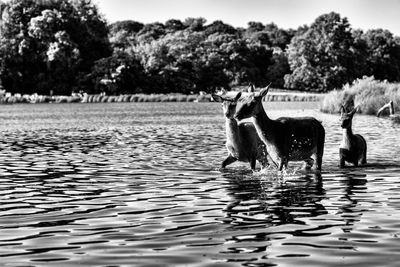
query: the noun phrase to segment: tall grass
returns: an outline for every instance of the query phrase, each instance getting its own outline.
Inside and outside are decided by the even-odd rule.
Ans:
[[[335,90],[327,94],[322,102],[321,111],[329,113],[338,113],[340,109],[341,105],[343,105],[348,108],[359,105],[359,112],[364,114],[375,115],[382,106],[390,101],[394,101],[395,111],[400,109],[400,83],[391,83],[384,81],[375,80],[374,77],[364,77],[361,79],[357,79],[351,84],[345,84],[341,90]]]

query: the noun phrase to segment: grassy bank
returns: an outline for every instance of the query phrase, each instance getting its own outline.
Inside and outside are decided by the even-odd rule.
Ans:
[[[372,77],[364,77],[364,78],[355,80],[352,84],[345,85],[342,89],[333,91],[327,94],[322,102],[321,111],[328,113],[338,113],[342,104],[345,106],[352,106],[352,101],[355,106],[359,105],[359,112],[365,114],[372,115],[376,115],[377,111],[384,105],[390,101],[394,102],[395,111],[399,111],[400,99],[400,83],[390,83],[386,81],[380,81],[376,80]]]
[[[197,94],[189,95],[174,93],[169,94],[128,94],[116,96],[111,96],[98,94],[92,95],[86,94],[82,95],[62,96],[28,95],[21,95],[17,94],[13,95],[9,94],[0,95],[0,103],[4,104],[25,103],[95,103],[128,102],[210,102],[212,99],[210,94]],[[298,102],[310,102],[321,101],[325,95],[299,92],[285,92],[277,91],[275,92],[270,92],[267,96],[267,101],[281,101],[285,102],[289,101]]]

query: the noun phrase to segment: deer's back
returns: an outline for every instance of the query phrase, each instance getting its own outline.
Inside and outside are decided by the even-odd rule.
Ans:
[[[325,131],[323,126],[319,121],[312,117],[302,117],[290,118],[282,117],[277,120],[280,124],[280,137],[285,140],[281,140],[282,145],[283,149],[288,155],[289,159],[294,160],[303,160],[309,158],[313,154],[317,152],[318,146],[323,145],[325,137]]]
[[[313,117],[296,117],[294,118],[282,117],[277,119],[280,124],[281,131],[292,135],[312,137],[313,136],[317,137],[319,135],[325,134],[325,131],[320,121],[319,121]]]

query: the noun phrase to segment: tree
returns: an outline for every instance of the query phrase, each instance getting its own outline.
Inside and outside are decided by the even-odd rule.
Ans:
[[[148,92],[169,92],[173,91],[185,93],[202,91],[211,92],[221,87],[228,89],[232,86],[252,82],[258,85],[264,85],[268,82],[267,71],[272,62],[272,51],[257,42],[244,40],[237,35],[217,32],[207,36],[206,31],[194,32],[188,27],[187,29],[168,34],[161,38],[148,42],[143,42],[134,47],[133,53],[138,57],[145,71],[146,75],[153,85],[147,87]]]
[[[372,75],[377,79],[381,80],[396,81],[400,81],[400,45],[393,36],[392,33],[387,30],[379,29],[369,30],[361,36],[361,39],[364,40],[367,47],[367,59],[368,71],[367,75],[371,76]]]
[[[271,44],[268,32],[265,29],[264,25],[260,22],[254,22],[252,21],[248,23],[248,27],[246,29],[244,33],[244,38],[251,39],[249,40],[259,42],[264,45],[271,46]]]
[[[357,55],[354,45],[354,39],[351,32],[350,26],[346,18],[341,18],[339,14],[332,12],[317,18],[310,28],[303,33],[302,31],[292,39],[287,51],[290,67],[293,72],[285,77],[285,85],[290,88],[294,88],[304,90],[321,91],[325,91],[340,87],[344,84],[351,81],[357,77],[358,73],[357,66],[354,66],[354,62]]]
[[[2,61],[0,72],[0,76],[3,86],[9,91],[15,93],[35,93],[48,94],[52,91],[57,94],[69,94],[73,90],[78,88],[80,82],[78,77],[83,77],[88,73],[96,60],[105,56],[109,56],[111,52],[107,36],[108,31],[104,19],[99,15],[96,7],[89,0],[81,1],[66,0],[54,1],[12,0],[7,5],[2,26],[2,32],[0,50]]]
[[[136,44],[137,43],[136,36],[139,31],[144,28],[144,24],[136,21],[128,20],[123,21],[119,21],[109,25],[109,39],[112,46],[117,49],[125,49]]]
[[[151,23],[145,24],[143,28],[137,33],[137,36],[138,42],[150,42],[154,40],[156,40],[164,36],[166,32],[165,31],[165,26],[161,23],[155,22],[157,23]]]
[[[269,41],[269,45],[272,47],[278,47],[283,51],[284,51],[294,35],[293,30],[286,30],[279,28],[276,24],[272,23],[265,25],[265,32],[267,32],[268,37]]]
[[[118,21],[113,23],[109,25],[109,30],[110,34],[114,34],[117,32],[121,31],[125,31],[129,34],[135,34],[139,32],[144,26],[144,24],[136,21],[130,20],[125,20],[123,21]]]
[[[162,38],[148,42],[142,42],[133,48],[133,52],[138,58],[145,71],[146,75],[151,83],[146,85],[146,92],[166,93],[171,91],[176,92],[188,93],[195,90],[196,79],[194,76],[194,66],[198,59],[195,50],[204,39],[204,34],[200,32],[193,32],[186,30],[167,34]]]
[[[104,92],[110,95],[116,94],[139,93],[142,91],[142,87],[145,82],[145,77],[144,70],[139,61],[133,56],[125,52],[120,51],[116,51],[112,56],[100,59],[96,61],[90,75],[93,80],[93,84],[95,85],[91,91],[87,93],[97,93]]]
[[[215,33],[226,34],[236,34],[237,32],[237,30],[235,28],[228,24],[226,24],[219,20],[217,20],[206,26],[205,33],[206,35],[210,35]]]
[[[189,30],[199,32],[204,30],[204,26],[206,22],[206,19],[205,19],[201,17],[197,18],[186,18],[184,22],[184,24]]]
[[[166,31],[170,33],[178,31],[185,29],[185,26],[182,21],[174,19],[169,19],[171,20],[167,20],[165,24]]]
[[[282,52],[274,52],[272,58],[272,63],[268,68],[266,76],[271,83],[273,88],[284,88],[284,79],[285,75],[290,74],[290,68],[286,54]]]

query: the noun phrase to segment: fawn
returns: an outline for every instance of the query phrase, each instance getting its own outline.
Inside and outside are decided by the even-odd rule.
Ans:
[[[340,159],[340,166],[341,168],[345,167],[345,162],[351,163],[355,166],[359,166],[359,163],[366,164],[367,160],[366,161],[367,149],[367,144],[364,138],[359,134],[353,134],[352,129],[352,119],[358,108],[358,106],[351,111],[347,113],[343,105],[342,105],[340,110],[341,114],[341,126],[343,130],[343,136],[339,151]]]

